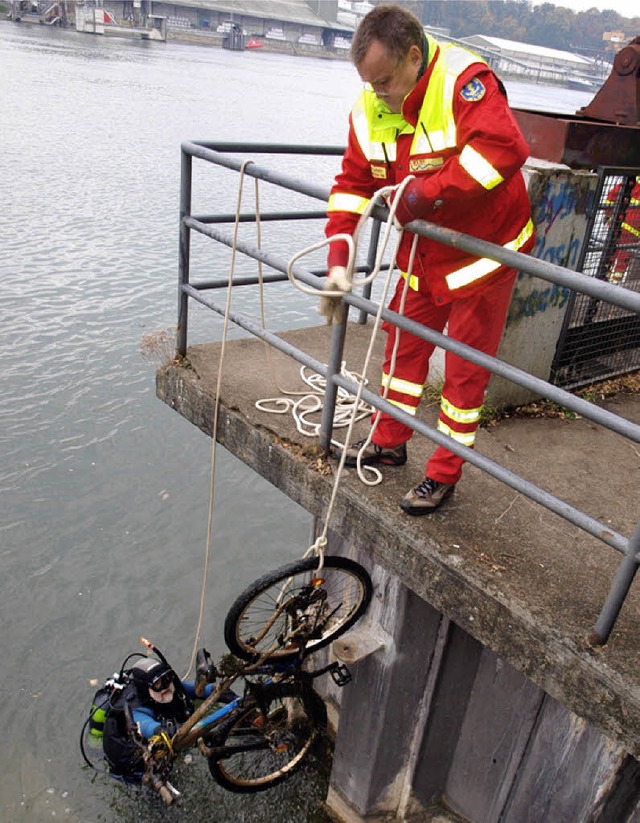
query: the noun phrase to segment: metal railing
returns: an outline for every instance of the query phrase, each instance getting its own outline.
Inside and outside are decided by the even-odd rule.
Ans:
[[[182,143],[179,257],[179,293],[177,355],[186,356],[189,300],[194,300],[224,316],[226,307],[214,299],[209,292],[228,287],[228,278],[190,283],[190,241],[193,230],[267,265],[276,272],[263,277],[265,283],[287,280],[288,258],[235,238],[220,225],[235,222],[235,214],[195,215],[191,213],[193,157],[240,173],[245,162],[235,155],[248,153],[259,154],[342,155],[342,147],[209,142]],[[622,556],[605,603],[590,636],[591,644],[606,643],[640,564],[640,521],[629,539],[603,523],[483,455],[439,432],[436,428],[394,406],[366,388],[361,399],[393,417],[576,526],[619,552]],[[458,247],[479,257],[487,257],[518,270],[640,315],[640,295],[617,286],[446,228],[416,220],[407,227],[415,233],[447,245]],[[528,373],[384,308],[381,317],[406,331],[485,368],[635,442],[640,444],[640,426]],[[348,321],[334,328],[329,361],[326,365],[265,329],[248,316],[232,310],[229,320],[327,379],[319,442],[328,451],[338,386],[355,395],[359,385],[339,373]],[[243,168],[246,175],[326,203],[330,187],[300,180],[252,162]],[[260,213],[260,221],[326,218],[324,210]],[[360,312],[360,318],[377,314],[379,306],[366,295],[349,294],[343,299]],[[386,221],[388,213],[384,207],[376,207],[366,270],[372,270],[380,221]],[[291,271],[304,284],[321,290],[324,280],[316,273],[296,264]],[[234,285],[257,283],[257,277],[234,277]],[[243,222],[256,219],[256,215],[240,215]]]

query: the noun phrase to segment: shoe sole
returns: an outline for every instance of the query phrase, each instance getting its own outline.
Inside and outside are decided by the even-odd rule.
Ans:
[[[365,457],[361,459],[361,464],[366,466],[373,465],[398,466],[405,465],[407,461],[406,458],[393,458],[374,456],[367,458]],[[357,458],[346,457],[344,466],[352,468],[357,466]]]
[[[440,502],[429,507],[427,506],[414,506],[408,501],[402,500],[399,504],[403,511],[410,516],[423,516],[432,513],[436,510],[453,495],[453,489],[443,497]]]

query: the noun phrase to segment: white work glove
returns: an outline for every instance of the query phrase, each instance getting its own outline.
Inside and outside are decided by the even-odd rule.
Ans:
[[[318,306],[318,313],[322,316],[326,318],[327,325],[340,322],[342,318],[342,299],[343,295],[351,291],[352,285],[348,277],[346,268],[341,266],[333,266],[330,270]]]

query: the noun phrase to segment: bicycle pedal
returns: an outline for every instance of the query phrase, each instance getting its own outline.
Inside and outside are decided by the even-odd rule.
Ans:
[[[352,675],[346,665],[336,663],[335,666],[330,669],[330,674],[334,682],[338,687],[342,687],[349,683],[352,679]]]

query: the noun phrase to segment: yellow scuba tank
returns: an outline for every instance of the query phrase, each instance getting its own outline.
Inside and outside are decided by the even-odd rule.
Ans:
[[[109,704],[112,690],[106,686],[102,686],[94,695],[90,712],[89,727],[89,735],[92,742],[102,742],[104,730],[104,725]]]

